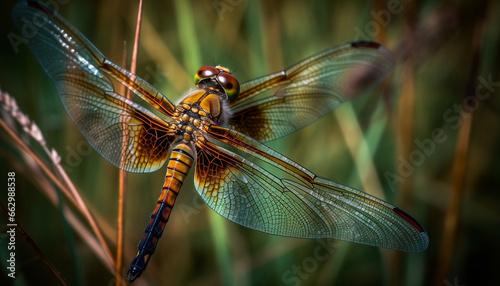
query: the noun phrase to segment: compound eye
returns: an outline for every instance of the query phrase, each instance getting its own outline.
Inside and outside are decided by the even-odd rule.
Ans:
[[[210,78],[215,76],[220,72],[215,67],[209,66],[203,66],[197,71],[194,77],[195,83],[196,84],[197,84],[203,79]]]
[[[217,76],[218,81],[225,91],[227,95],[229,100],[232,101],[236,100],[238,98],[240,89],[239,83],[235,77],[228,73],[224,72],[220,72]]]

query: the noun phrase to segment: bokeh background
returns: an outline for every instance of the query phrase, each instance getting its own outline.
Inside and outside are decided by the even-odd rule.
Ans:
[[[384,198],[409,212],[422,223],[429,233],[430,247],[422,253],[406,253],[331,240],[314,241],[271,236],[241,227],[220,217],[204,205],[194,189],[192,174],[188,177],[164,234],[146,272],[134,284],[139,285],[322,285],[490,285],[498,281],[500,228],[500,183],[499,174],[500,150],[500,1],[420,1],[400,0],[378,1],[259,1],[227,0],[179,1],[145,1],[139,50],[137,74],[146,79],[174,101],[192,85],[193,74],[200,66],[217,64],[229,67],[241,82],[288,66],[312,54],[340,43],[363,39],[379,40],[396,54],[397,66],[390,78],[378,87],[340,108],[308,127],[269,145],[321,176],[347,184]],[[61,162],[103,229],[114,253],[118,189],[118,170],[92,150],[65,112],[52,83],[25,45],[10,43],[8,33],[17,33],[9,14],[15,1],[3,1],[0,10],[0,88],[16,99],[20,109],[39,126],[49,147],[55,149],[61,157]],[[52,203],[41,190],[47,181],[4,129],[0,127],[0,179],[0,202],[6,206],[7,171],[17,172],[16,220],[54,265],[70,285],[113,285],[113,275],[61,214],[63,205],[74,209],[62,195]],[[131,52],[138,1],[53,1],[61,2],[57,10],[114,62],[121,63],[123,40]],[[165,178],[163,170],[152,174],[129,174],[126,209],[125,264],[127,269]],[[2,217],[0,240],[0,285],[54,285],[58,283],[21,235],[16,236],[16,280],[6,276],[6,219]],[[51,163],[36,141],[17,128],[19,135],[47,162]]]

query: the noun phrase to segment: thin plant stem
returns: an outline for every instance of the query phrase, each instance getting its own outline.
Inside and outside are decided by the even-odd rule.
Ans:
[[[127,190],[126,187],[127,175],[126,171],[120,169],[119,171],[118,190],[119,188],[118,202],[117,225],[117,230],[116,239],[117,243],[116,248],[115,282],[115,286],[126,285],[122,278],[123,259],[124,243],[124,218],[126,198],[126,194]],[[124,40],[123,45],[123,51],[122,66],[126,66],[126,60],[127,56],[126,47],[126,43]],[[126,93],[129,98],[129,92],[125,91],[125,87],[121,85],[120,90],[121,94]],[[122,146],[126,147],[126,140],[124,136]]]
[[[125,285],[125,283],[121,276],[123,265],[123,252],[124,230],[124,219],[126,196],[127,191],[126,186],[127,174],[125,170],[120,169],[119,174],[119,195],[118,204],[117,227],[117,244],[116,267],[116,286]],[[140,0],[138,10],[136,25],[136,29],[133,48],[130,71],[134,74],[136,73],[138,49],[140,34],[142,15],[142,5],[144,1]],[[123,61],[125,67],[126,63],[126,47],[124,44]],[[132,100],[132,93],[127,89],[126,94],[127,99]],[[126,148],[127,140],[125,135],[123,138],[122,147]],[[126,151],[124,148],[122,152]]]
[[[442,285],[443,281],[447,275],[453,256],[458,229],[461,210],[463,202],[463,195],[465,191],[465,184],[467,172],[470,136],[472,126],[473,114],[465,108],[463,105],[461,112],[469,116],[463,116],[458,132],[457,145],[455,151],[451,186],[449,196],[449,202],[445,215],[443,231],[444,231],[437,263],[438,267],[434,281],[434,285]],[[476,87],[476,81],[479,69],[479,64],[484,36],[485,25],[484,24],[486,5],[480,5],[478,9],[479,11],[478,16],[474,30],[472,45],[472,58],[471,69],[469,75],[468,84],[466,88],[465,97],[471,96],[475,96]]]

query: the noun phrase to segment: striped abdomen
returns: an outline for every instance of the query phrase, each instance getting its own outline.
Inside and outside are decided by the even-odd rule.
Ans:
[[[159,198],[155,209],[151,215],[151,219],[146,227],[144,235],[138,246],[138,251],[130,266],[127,277],[131,282],[139,277],[145,269],[150,258],[156,249],[157,243],[162,234],[171,212],[180,189],[183,183],[185,178],[189,172],[194,161],[194,152],[186,143],[181,143],[173,147],[168,163],[166,178]]]

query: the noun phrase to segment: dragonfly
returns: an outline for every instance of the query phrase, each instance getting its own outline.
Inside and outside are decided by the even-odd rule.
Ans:
[[[162,235],[182,186],[190,170],[194,167],[194,183],[196,190],[209,207],[222,216],[238,224],[265,233],[289,237],[314,239],[329,238],[409,252],[419,252],[427,249],[429,237],[421,224],[406,212],[391,204],[357,189],[319,176],[264,144],[269,141],[285,136],[306,126],[335,109],[343,102],[353,98],[378,84],[391,73],[395,62],[393,54],[377,42],[361,41],[342,44],[313,55],[285,69],[240,84],[227,68],[216,66],[202,66],[194,75],[195,87],[188,90],[177,105],[144,80],[108,59],[72,25],[54,10],[38,2],[27,1],[16,4],[13,13],[13,19],[20,31],[32,28],[27,44],[44,69],[54,82],[63,105],[76,125],[88,141],[107,161],[128,172],[143,173],[156,171],[166,164],[166,176],[155,208],[138,246],[138,251],[129,268],[127,279],[134,281],[143,273]],[[129,100],[116,87],[124,87],[137,95],[137,100]]]

